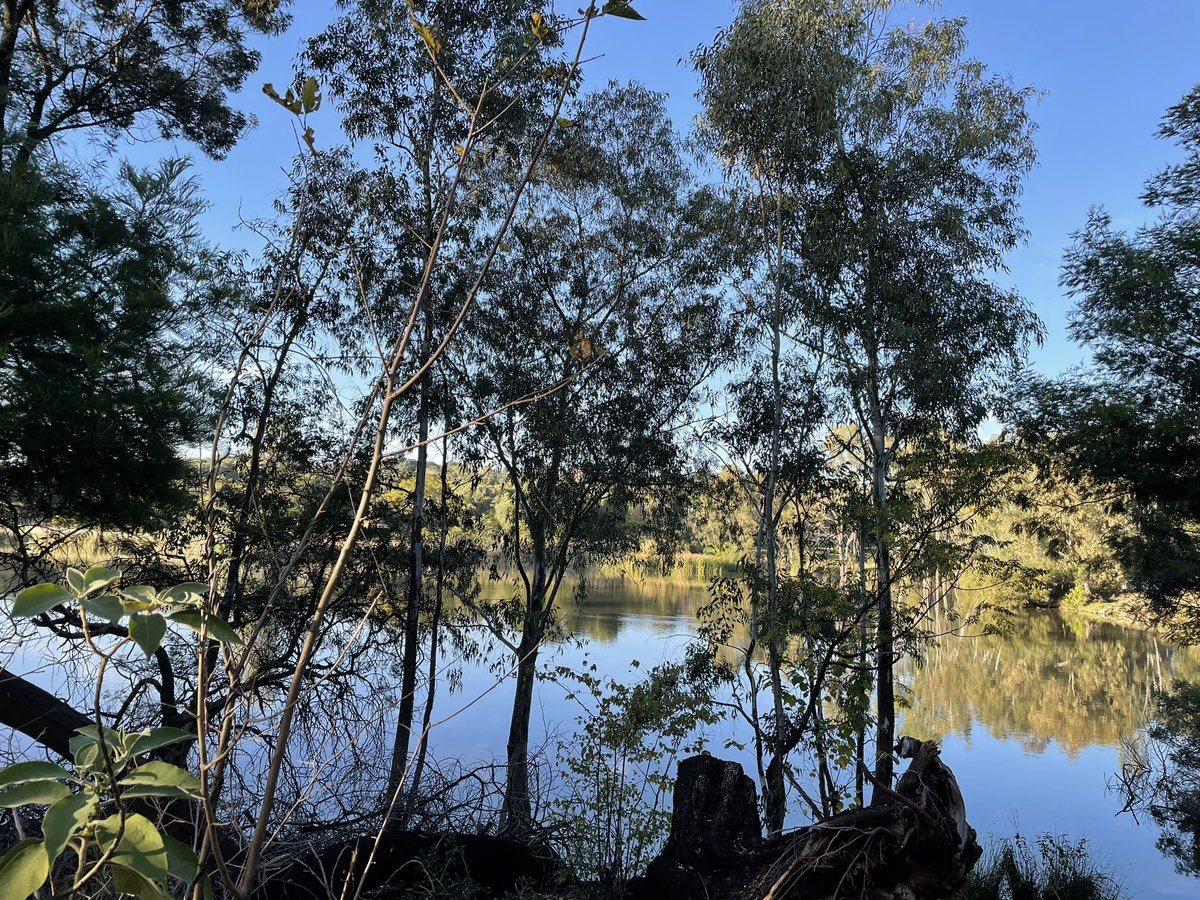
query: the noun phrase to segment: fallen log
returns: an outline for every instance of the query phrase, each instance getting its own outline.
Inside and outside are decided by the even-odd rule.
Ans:
[[[959,888],[982,852],[967,821],[962,797],[951,771],[941,760],[937,744],[904,737],[898,749],[913,761],[893,790],[877,784],[872,805],[848,811],[770,841],[761,837],[755,785],[738,764],[708,756],[695,756],[679,763],[670,835],[661,854],[649,866],[645,876],[631,885],[631,896],[645,900],[726,898],[733,900],[813,900],[845,897],[905,900],[949,897]]]

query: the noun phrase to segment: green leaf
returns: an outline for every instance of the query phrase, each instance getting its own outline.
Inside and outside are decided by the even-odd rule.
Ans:
[[[191,847],[167,835],[163,835],[164,844],[168,857],[168,868],[171,876],[185,883],[191,883],[197,876],[199,866],[197,856]]]
[[[218,616],[211,614],[206,614],[196,609],[188,609],[169,614],[168,618],[172,621],[199,633],[201,629],[202,622],[207,618],[208,630],[208,636],[223,643],[234,644],[243,644],[242,640],[235,630],[226,622]]]
[[[112,594],[103,594],[96,597],[85,597],[80,599],[80,604],[87,612],[100,617],[110,622],[118,622],[125,614],[123,605],[120,598]]]
[[[159,647],[166,633],[166,623],[162,616],[155,614],[136,613],[130,616],[129,629],[131,639],[139,646],[149,659]]]
[[[12,618],[31,618],[47,611],[57,605],[73,601],[73,595],[59,585],[46,583],[32,586],[23,590],[16,595],[11,614]]]
[[[113,878],[113,885],[119,893],[132,895],[143,900],[169,900],[169,895],[154,881],[149,879],[132,869],[114,862],[111,867]]]
[[[0,771],[0,787],[30,782],[68,780],[72,777],[70,773],[57,764],[43,761],[31,761],[14,764]]]
[[[209,593],[209,585],[205,583],[188,582],[175,585],[162,593],[158,598],[159,602],[175,605],[197,605],[206,599]]]
[[[121,780],[122,796],[129,798],[152,796],[179,797],[194,799],[199,798],[201,793],[201,783],[195,776],[180,767],[161,761],[153,761],[140,766],[129,773]]]
[[[100,748],[96,726],[92,725],[77,729],[77,735],[70,740],[69,745],[76,767],[83,770],[93,771],[100,768]],[[124,744],[121,734],[113,729],[104,728],[105,743],[114,757],[124,751]]]
[[[13,846],[0,860],[0,900],[25,900],[44,884],[49,874],[49,860],[42,841],[35,839],[26,839]]]
[[[151,882],[165,883],[168,876],[168,859],[162,836],[147,818],[139,814],[132,814],[126,818],[123,832],[111,859],[114,866],[122,866],[135,872]],[[116,814],[95,824],[95,834],[102,851],[107,851],[113,844],[120,829],[120,814]]]
[[[43,820],[42,831],[48,857],[52,861],[63,851],[72,836],[78,832],[87,822],[97,807],[97,800],[78,794],[73,794],[60,800],[50,807]]]
[[[137,585],[123,589],[123,593],[142,603],[155,603],[158,599],[158,592],[154,587],[146,585]]]
[[[603,14],[634,20],[639,20],[644,21],[645,17],[640,14],[630,6],[630,0],[610,0],[604,4],[602,11]]]
[[[85,592],[90,593],[110,585],[120,578],[120,572],[101,566],[92,566],[83,574],[86,583]]]
[[[130,747],[129,755],[135,757],[162,747],[195,739],[195,734],[182,729],[171,727],[160,727],[139,735]]]
[[[86,587],[86,580],[83,573],[79,570],[73,567],[68,567],[66,574],[67,581],[71,590],[78,594],[84,593]]]
[[[50,805],[71,794],[66,785],[56,781],[37,781],[16,786],[0,794],[0,808],[14,808],[29,804]]]

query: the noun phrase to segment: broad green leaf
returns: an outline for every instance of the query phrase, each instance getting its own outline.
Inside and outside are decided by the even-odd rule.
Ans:
[[[94,770],[100,767],[100,748],[96,726],[92,725],[77,729],[77,735],[70,740],[69,747],[77,767],[84,770]],[[105,742],[111,755],[115,756],[123,752],[124,744],[121,734],[113,729],[104,728]]]
[[[185,730],[172,727],[160,727],[139,735],[130,747],[129,754],[135,757],[156,749],[173,744],[193,740],[195,735]]]
[[[47,853],[51,860],[55,859],[67,845],[71,837],[85,825],[97,807],[96,799],[77,794],[73,794],[60,800],[50,807],[43,820],[42,831]]]
[[[201,784],[195,776],[180,767],[161,761],[152,761],[132,770],[121,780],[122,796],[129,798],[151,796],[183,797],[195,799],[200,796]]]
[[[644,21],[645,17],[636,12],[630,5],[630,0],[609,0],[604,6],[602,10],[603,14],[635,20],[640,20]]]
[[[166,623],[162,616],[155,614],[135,613],[130,617],[129,628],[130,637],[142,650],[149,659],[159,647],[166,633]]]
[[[39,781],[22,784],[12,788],[0,794],[0,807],[7,808],[14,808],[29,804],[49,805],[57,802],[71,793],[67,786],[57,781]]]
[[[162,593],[158,598],[159,602],[177,605],[193,605],[204,600],[209,595],[209,585],[204,583],[189,582],[175,585]]]
[[[120,598],[112,594],[104,594],[94,597],[85,597],[80,599],[80,604],[87,612],[100,617],[110,622],[118,622],[125,614],[124,608]]]
[[[72,777],[71,773],[54,763],[42,761],[31,761],[14,764],[0,771],[0,787],[30,782],[68,780]]]
[[[164,844],[168,857],[168,868],[171,876],[185,883],[191,883],[196,877],[198,873],[198,859],[192,848],[168,835],[163,835]]]
[[[142,900],[170,900],[169,895],[154,881],[144,876],[135,870],[114,862],[111,867],[113,878],[113,884],[117,891],[122,894],[132,895]]]
[[[113,865],[125,867],[153,882],[165,883],[168,876],[168,862],[166,849],[161,835],[150,820],[139,814],[133,814],[126,817],[123,833],[111,858]],[[120,814],[116,814],[95,824],[95,836],[103,852],[112,847],[120,828]]]
[[[59,585],[46,583],[32,586],[23,590],[16,595],[11,614],[12,618],[30,618],[45,612],[57,605],[73,601],[75,597],[71,593]]]
[[[68,567],[66,574],[66,579],[71,590],[78,594],[82,594],[86,588],[86,580],[83,572],[73,567]]]
[[[13,846],[0,860],[0,900],[25,900],[44,884],[49,874],[49,860],[42,841],[35,839],[26,839]]]
[[[91,593],[108,586],[120,578],[120,572],[101,566],[92,566],[83,574],[86,583],[85,592]]]
[[[207,614],[208,636],[223,643],[234,644],[243,644],[242,640],[235,630],[226,622],[218,616]],[[199,633],[201,629],[201,624],[206,615],[197,609],[188,609],[169,614],[168,618],[172,621]]]
[[[158,592],[154,587],[147,585],[137,585],[123,589],[123,593],[137,601],[147,604],[155,602],[158,598]]]
[[[84,771],[92,771],[98,768],[100,756],[100,746],[95,740],[89,739],[73,738],[70,744],[73,760],[77,768]]]

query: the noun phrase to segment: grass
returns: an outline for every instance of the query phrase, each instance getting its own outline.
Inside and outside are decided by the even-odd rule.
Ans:
[[[956,900],[1123,900],[1127,895],[1122,884],[1108,871],[1095,862],[1090,856],[1085,839],[1073,844],[1064,836],[1042,834],[1032,845],[1018,833],[1012,840],[1005,840],[991,850],[972,872]]]

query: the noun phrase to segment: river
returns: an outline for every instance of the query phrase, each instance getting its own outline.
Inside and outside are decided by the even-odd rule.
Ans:
[[[897,732],[938,740],[965,796],[969,819],[986,848],[992,837],[1063,835],[1073,841],[1085,838],[1092,857],[1122,880],[1131,897],[1149,899],[1200,896],[1200,881],[1177,874],[1155,847],[1156,827],[1119,812],[1123,802],[1107,786],[1121,766],[1121,745],[1146,723],[1155,689],[1168,687],[1175,677],[1200,677],[1200,648],[1172,648],[1145,632],[1039,612],[1020,616],[1006,635],[944,636],[918,663],[907,659],[897,671],[906,705]],[[584,640],[560,643],[542,652],[542,668],[582,666],[585,658],[601,673],[630,683],[650,665],[679,658],[696,633],[696,611],[707,601],[707,582],[699,571],[686,578],[589,577],[586,600],[561,602],[566,628]],[[513,688],[511,680],[499,683],[485,666],[468,665],[462,670],[461,689],[439,700],[439,724],[430,737],[434,755],[474,763],[502,760]],[[533,744],[571,733],[581,702],[566,685],[543,679],[535,695]],[[738,760],[753,775],[752,756],[724,746],[726,738],[744,739],[730,723],[708,735],[712,754]],[[459,713],[459,709],[490,688],[491,692]],[[795,811],[788,824],[803,824],[804,818]]]

